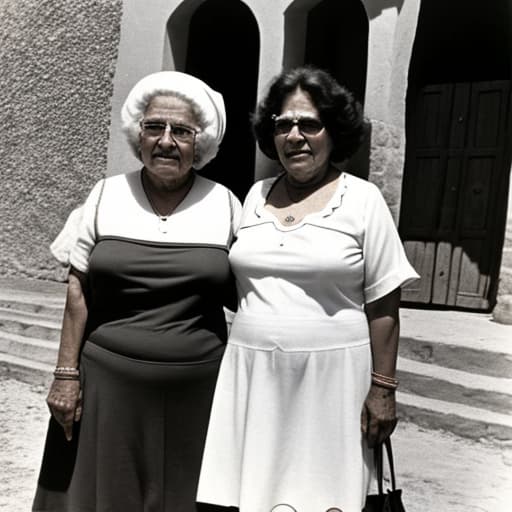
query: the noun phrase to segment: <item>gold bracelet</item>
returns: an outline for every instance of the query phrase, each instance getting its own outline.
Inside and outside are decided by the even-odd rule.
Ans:
[[[372,371],[371,375],[372,383],[378,386],[393,390],[397,389],[399,382],[396,378],[391,377],[380,374]]]
[[[54,376],[55,380],[68,380],[79,381],[80,379],[81,378],[77,375],[73,375],[55,374],[54,372]]]

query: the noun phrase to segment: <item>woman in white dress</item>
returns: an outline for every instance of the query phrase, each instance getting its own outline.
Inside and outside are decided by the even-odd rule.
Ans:
[[[248,193],[237,237],[229,256],[237,284],[239,303],[218,378],[200,477],[197,501],[238,508],[243,512],[269,512],[280,505],[288,505],[300,512],[324,512],[329,509],[345,512],[361,512],[368,490],[372,447],[389,437],[396,425],[395,376],[399,331],[400,286],[418,276],[407,260],[391,214],[377,187],[332,165],[350,157],[359,147],[366,127],[361,108],[349,92],[324,71],[306,66],[279,74],[252,118],[257,141],[265,155],[280,162],[283,172],[276,177],[257,182]]]

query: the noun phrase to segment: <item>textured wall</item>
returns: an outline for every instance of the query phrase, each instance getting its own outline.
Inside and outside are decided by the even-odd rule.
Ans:
[[[50,254],[48,247],[63,225],[70,211],[83,200],[93,184],[105,173],[113,76],[117,54],[123,0],[0,0],[0,170],[2,185],[0,189],[0,276],[26,276],[47,279],[62,279],[63,273]]]
[[[499,322],[508,324],[512,324],[512,219],[509,217],[505,235],[504,246],[502,257],[497,304],[493,312],[494,319]]]
[[[393,215],[396,224],[398,224],[403,173],[405,137],[401,128],[379,121],[372,120],[372,129],[370,163],[370,174],[369,179],[379,187]]]

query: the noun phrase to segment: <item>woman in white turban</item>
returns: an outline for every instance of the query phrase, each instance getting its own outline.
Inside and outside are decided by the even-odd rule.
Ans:
[[[234,305],[235,294],[227,256],[240,214],[241,204],[228,189],[194,173],[215,157],[225,131],[225,110],[222,96],[196,77],[183,73],[171,71],[152,74],[139,81],[130,92],[121,110],[124,131],[132,149],[143,164],[139,170],[102,179],[95,185],[81,210],[77,239],[69,254],[70,274],[57,365],[47,400],[51,417],[33,511],[72,512],[87,511],[196,512],[195,500],[199,470],[214,386],[227,335],[224,308]]]

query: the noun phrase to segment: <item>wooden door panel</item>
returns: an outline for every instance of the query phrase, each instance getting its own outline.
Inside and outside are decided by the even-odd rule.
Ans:
[[[498,148],[501,144],[504,134],[504,128],[506,116],[506,110],[508,91],[508,82],[496,82],[492,83],[486,82],[485,83],[473,84],[473,90],[471,111],[472,113],[468,143],[468,148]]]
[[[507,149],[510,81],[455,84],[442,84],[425,87],[419,95],[407,135],[408,141],[399,230],[414,266],[421,275],[421,280],[407,289],[403,299],[479,309],[488,307],[491,282],[497,279],[497,266],[493,257],[501,235],[495,223],[504,216],[501,210],[506,207],[506,196],[499,184],[504,182],[503,175],[509,171],[509,163],[505,157]]]
[[[489,303],[486,297],[487,295],[489,283],[489,275],[482,273],[480,265],[482,259],[486,259],[484,254],[485,250],[485,246],[483,242],[479,240],[465,240],[462,246],[457,248],[454,252],[454,257],[457,261],[452,262],[452,267],[458,271],[454,276],[454,281],[456,281],[456,294],[455,305],[459,307],[472,308],[487,308]]]
[[[432,304],[446,304],[448,299],[448,293],[450,281],[451,264],[452,256],[452,244],[448,242],[438,242],[436,246],[435,266],[433,279]]]
[[[413,241],[406,241],[404,244],[405,251],[411,264],[422,278],[409,284],[402,288],[402,300],[412,302],[429,303],[431,298],[432,284],[432,276],[434,271],[435,253],[435,243],[431,242]]]
[[[408,213],[402,220],[408,232],[411,237],[428,237],[435,228],[436,220],[436,209],[431,206],[439,202],[439,195],[442,191],[443,179],[443,162],[439,156],[426,156],[422,155],[415,160],[418,171],[414,185],[409,188],[410,201]]]
[[[444,183],[444,190],[442,190],[442,198],[439,221],[438,232],[448,238],[455,228],[457,219],[457,213],[459,192],[461,184],[461,176],[462,172],[463,158],[459,156],[447,157],[446,170],[446,177]]]
[[[432,148],[437,149],[443,146],[446,137],[447,121],[447,116],[449,116],[449,109],[451,90],[451,86],[447,88],[445,85],[436,85],[432,86],[427,86],[423,91],[423,95],[419,99],[417,106],[418,116],[415,123],[414,132],[415,145],[417,149],[425,149]]]
[[[492,155],[484,157],[471,157],[467,159],[466,168],[466,177],[463,189],[463,200],[460,211],[460,236],[466,236],[470,233],[474,236],[482,238],[486,237],[489,222],[488,215],[488,211],[490,203],[490,190],[494,175],[495,162],[496,156]]]
[[[452,248],[452,257],[450,269],[450,280],[448,289],[448,293],[446,305],[453,306],[457,305],[457,297],[459,290],[459,280],[461,261],[463,253],[462,247],[456,246]]]
[[[453,85],[453,98],[451,103],[448,107],[451,111],[449,126],[448,150],[451,151],[464,149],[466,143],[468,124],[468,115],[471,96],[470,97],[471,91],[470,84],[464,83],[459,83]]]

